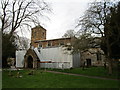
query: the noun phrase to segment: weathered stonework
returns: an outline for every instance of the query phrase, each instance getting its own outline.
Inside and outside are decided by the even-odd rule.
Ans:
[[[46,40],[46,29],[45,29],[41,26],[37,26],[33,28],[32,28],[31,41],[31,46],[38,47],[38,43],[34,43],[35,41],[40,40]]]
[[[37,67],[38,63],[37,65],[38,62],[38,58],[34,51],[31,49],[29,49],[24,57],[24,67],[27,68],[37,68],[38,66]],[[31,65],[32,63],[32,67],[28,67],[30,66],[28,65],[30,61],[29,57],[31,57],[32,61]]]
[[[105,59],[105,57],[103,51],[99,48],[90,48],[92,49],[88,49],[88,50],[81,53],[81,63],[82,65],[85,61],[85,65],[88,66],[90,66],[88,64],[90,64],[91,67],[92,66],[104,66],[105,61],[104,63]],[[97,54],[98,54],[98,55],[97,56]],[[91,62],[89,62],[89,61],[90,61]]]

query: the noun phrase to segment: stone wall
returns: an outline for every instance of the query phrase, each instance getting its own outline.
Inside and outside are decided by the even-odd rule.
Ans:
[[[35,43],[35,41],[40,40],[46,40],[46,29],[45,29],[41,26],[35,26],[37,27],[32,28],[31,41],[31,46],[38,47],[38,43]]]
[[[99,48],[92,48],[87,51],[81,53],[81,63],[85,62],[87,66],[87,62],[86,59],[90,59],[91,61],[91,66],[104,66],[105,57],[103,51]],[[98,59],[97,55],[98,51],[100,54]]]

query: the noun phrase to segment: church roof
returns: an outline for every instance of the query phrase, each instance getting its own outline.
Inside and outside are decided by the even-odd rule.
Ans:
[[[71,39],[70,37],[68,38],[59,38],[55,39],[43,40],[39,40],[35,41],[35,43],[42,42],[51,41],[60,40]]]

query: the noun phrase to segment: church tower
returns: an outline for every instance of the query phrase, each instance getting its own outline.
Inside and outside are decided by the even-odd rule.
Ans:
[[[38,43],[35,43],[35,41],[40,40],[46,40],[46,29],[43,28],[43,27],[39,25],[40,26],[37,26],[33,28],[32,27],[31,38],[31,46],[38,47]]]

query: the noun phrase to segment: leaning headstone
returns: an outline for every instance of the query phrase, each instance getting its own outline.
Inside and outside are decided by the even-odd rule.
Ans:
[[[23,76],[19,74],[21,73],[18,71],[17,74],[18,75],[15,77],[20,78]]]

